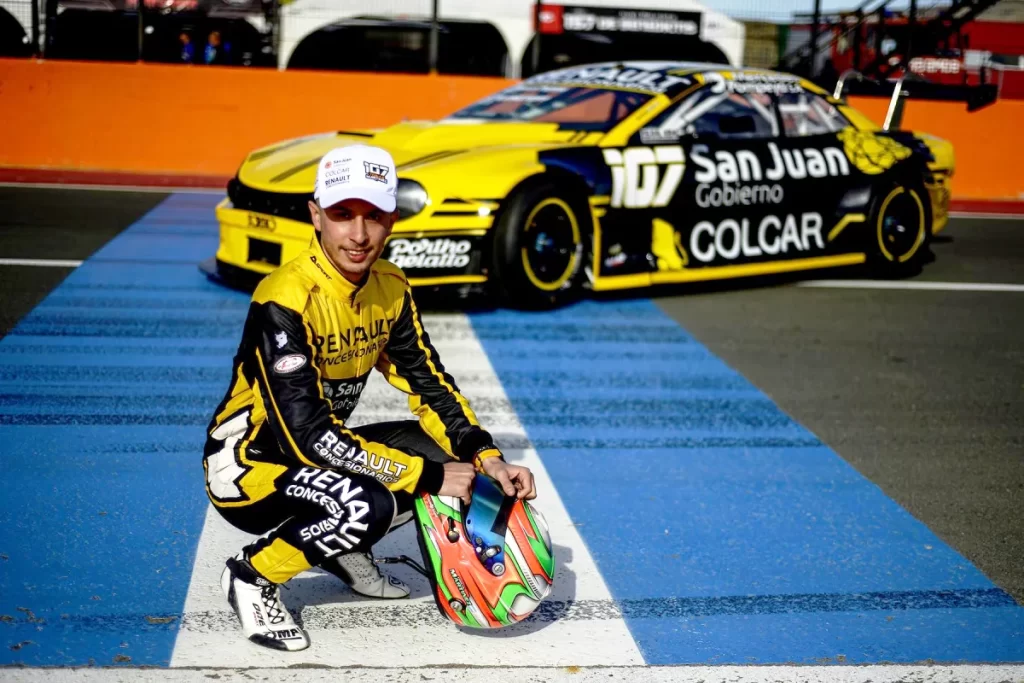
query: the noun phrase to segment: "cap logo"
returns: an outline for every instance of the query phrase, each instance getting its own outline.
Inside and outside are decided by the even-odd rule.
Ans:
[[[365,177],[369,179],[384,183],[387,183],[387,175],[390,170],[388,166],[364,161]]]
[[[324,163],[324,168],[327,169],[331,168],[333,162],[330,160],[329,160]]]

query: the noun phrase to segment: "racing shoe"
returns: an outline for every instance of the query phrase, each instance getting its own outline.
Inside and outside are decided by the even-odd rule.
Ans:
[[[410,588],[399,579],[381,572],[371,553],[353,552],[329,559],[321,567],[339,578],[357,593],[367,597],[387,599],[397,599],[409,597]]]
[[[310,642],[307,633],[297,625],[280,598],[280,585],[272,583],[259,574],[245,558],[243,553],[235,557],[228,559],[221,577],[221,585],[226,597],[235,611],[246,637],[253,643],[276,650],[297,651],[309,648]]]

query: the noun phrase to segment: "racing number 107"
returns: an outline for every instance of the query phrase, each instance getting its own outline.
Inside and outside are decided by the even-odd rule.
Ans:
[[[684,170],[684,158],[682,146],[657,146],[653,147],[631,147],[623,150],[603,149],[605,163],[610,167],[612,178],[612,194],[610,205],[615,208],[645,208],[666,206],[675,192],[682,179]],[[663,176],[661,172],[661,165],[665,166]]]

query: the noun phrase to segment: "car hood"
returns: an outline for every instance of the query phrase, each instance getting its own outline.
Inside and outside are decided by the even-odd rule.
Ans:
[[[542,147],[568,143],[572,137],[580,138],[580,131],[560,130],[556,123],[492,122],[450,119],[437,122],[404,122],[382,130],[344,131],[288,140],[255,151],[249,154],[239,171],[239,179],[247,186],[266,191],[303,193],[313,191],[319,159],[331,149],[343,145],[359,143],[383,147],[391,153],[398,167],[399,174],[412,168],[484,149],[505,146],[521,147],[525,145]]]

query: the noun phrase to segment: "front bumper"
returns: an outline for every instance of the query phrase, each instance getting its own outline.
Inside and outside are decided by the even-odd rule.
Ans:
[[[490,244],[489,230],[492,217],[477,211],[458,211],[446,206],[444,211],[426,209],[423,213],[398,222],[385,247],[384,257],[402,268],[413,287],[440,287],[450,285],[470,285],[482,287],[488,280]],[[308,248],[314,236],[313,225],[288,217],[235,207],[228,197],[216,206],[216,215],[220,228],[220,241],[215,257],[203,262],[200,267],[211,279],[235,288],[251,291],[262,277]]]

